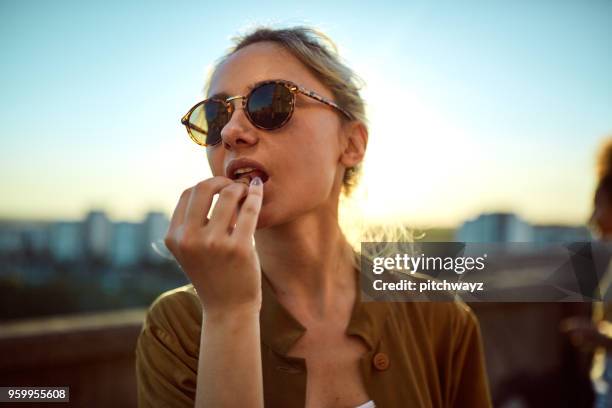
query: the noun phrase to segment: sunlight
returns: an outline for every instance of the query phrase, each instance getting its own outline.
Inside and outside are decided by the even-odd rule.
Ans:
[[[464,195],[460,183],[477,172],[480,150],[472,138],[468,137],[462,129],[454,125],[452,117],[439,110],[427,97],[403,86],[392,78],[386,78],[370,70],[365,76],[369,86],[363,91],[369,107],[370,134],[362,181],[359,194],[360,206],[365,216],[377,220],[400,220],[417,224],[451,222],[457,218],[457,209],[464,207],[469,198]],[[451,197],[453,205],[449,205]]]

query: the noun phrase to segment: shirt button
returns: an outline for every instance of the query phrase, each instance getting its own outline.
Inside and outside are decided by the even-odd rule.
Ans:
[[[386,353],[378,352],[380,353],[375,354],[372,361],[374,366],[377,370],[382,371],[386,370],[389,366],[390,361]]]

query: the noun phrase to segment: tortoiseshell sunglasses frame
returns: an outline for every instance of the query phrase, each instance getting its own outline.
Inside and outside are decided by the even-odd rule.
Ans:
[[[191,132],[192,127],[202,134],[207,135],[206,132],[189,123],[189,120],[194,111],[199,107],[210,101],[220,102],[226,107],[230,119],[235,109],[231,101],[241,99],[241,104],[246,116],[251,124],[259,129],[268,130],[274,130],[283,127],[291,118],[293,114],[295,105],[296,94],[299,93],[325,104],[337,110],[350,120],[354,117],[347,111],[334,102],[312,90],[307,89],[290,81],[284,80],[266,80],[258,83],[254,85],[247,95],[243,96],[239,95],[229,97],[224,100],[217,98],[208,98],[194,105],[181,119],[181,123],[185,126],[190,137],[197,144],[203,146],[215,146],[222,141],[212,144],[202,143]],[[272,128],[261,126],[254,122],[246,108],[249,99],[252,93],[261,87],[269,84],[280,84],[286,87],[292,93],[292,99],[290,102],[291,109],[286,119],[279,125]]]

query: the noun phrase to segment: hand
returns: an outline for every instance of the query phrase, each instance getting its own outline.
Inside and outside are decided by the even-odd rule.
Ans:
[[[207,315],[224,315],[229,312],[259,312],[261,305],[261,269],[253,243],[253,239],[263,198],[263,183],[253,183],[259,179],[254,179],[248,187],[243,183],[234,181],[225,177],[218,176],[200,182],[182,193],[171,220],[164,242],[175,257],[193,284]],[[207,215],[211,207],[213,196],[218,193],[219,198],[208,220]]]
[[[588,351],[598,347],[610,347],[611,339],[603,333],[595,323],[590,319],[583,317],[571,317],[562,321],[560,325],[560,330],[568,334],[572,343],[575,346],[583,350]]]

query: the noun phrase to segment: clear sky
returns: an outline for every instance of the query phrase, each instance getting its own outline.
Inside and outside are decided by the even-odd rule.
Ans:
[[[534,223],[581,223],[588,217],[594,185],[593,156],[600,140],[612,132],[612,1],[531,1],[365,2],[266,2],[4,1],[0,0],[0,218],[80,219],[91,208],[105,208],[114,219],[139,220],[148,209],[171,213],[182,190],[210,176],[204,150],[191,142],[178,119],[201,98],[206,69],[231,45],[230,37],[256,24],[311,24],[324,30],[336,41],[345,60],[362,76],[370,123],[370,144],[357,206],[372,219],[389,217],[425,226],[451,226],[484,211],[513,211]]]

